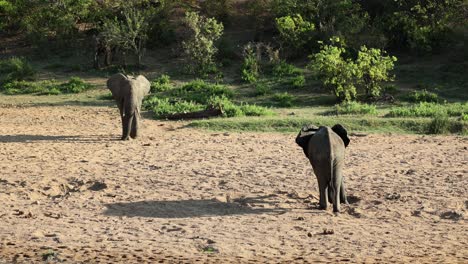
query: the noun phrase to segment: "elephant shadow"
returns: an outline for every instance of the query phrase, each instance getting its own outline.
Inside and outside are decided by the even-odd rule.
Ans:
[[[106,204],[106,209],[103,215],[112,216],[142,217],[165,218],[188,218],[199,217],[222,216],[258,214],[282,214],[286,212],[286,209],[276,208],[254,208],[234,202],[223,202],[212,199],[203,199],[199,200],[180,200],[158,201],[143,201],[123,203],[116,203]]]
[[[104,135],[97,135],[85,136],[87,137],[73,135],[67,136],[38,135],[19,134],[17,135],[0,135],[0,143],[24,143],[52,141],[73,142],[86,142],[90,143],[97,142],[110,141],[114,141],[118,139],[118,138],[112,136]]]

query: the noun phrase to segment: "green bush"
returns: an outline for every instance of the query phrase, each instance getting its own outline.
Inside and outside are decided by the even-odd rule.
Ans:
[[[291,81],[292,86],[295,88],[301,88],[305,86],[305,81],[306,83],[304,75],[297,75],[299,76],[295,76]]]
[[[223,111],[223,116],[225,117],[229,117],[244,116],[244,114],[240,107],[236,105],[228,98],[224,96],[220,96],[222,97],[214,97],[210,98],[209,105],[221,107]]]
[[[185,21],[192,33],[189,39],[183,42],[182,45],[190,63],[189,68],[190,72],[205,75],[211,73],[216,72],[215,56],[218,50],[215,45],[215,42],[222,36],[224,28],[222,23],[218,23],[215,18],[207,18],[195,12],[187,12],[185,15]]]
[[[273,76],[279,78],[289,76],[294,76],[300,74],[301,74],[301,72],[298,68],[291,64],[286,63],[286,62],[281,60],[281,61],[273,66],[272,72]]]
[[[48,80],[35,82],[23,81],[15,81],[8,83],[4,86],[4,93],[9,95],[18,94],[27,94],[50,95],[55,95],[65,93],[79,93],[89,89],[93,86],[92,85],[84,82],[81,78],[76,77],[72,77],[68,82],[64,83],[60,83],[54,80]]]
[[[257,52],[258,46],[253,44],[254,43],[249,43],[244,47],[243,54],[243,58],[244,56],[243,63],[241,69],[241,79],[249,83],[255,83],[259,77],[260,73],[260,61],[258,60],[258,56]]]
[[[289,107],[293,106],[293,102],[294,102],[295,98],[294,96],[289,94],[286,92],[282,93],[277,93],[273,95],[273,100],[277,102],[279,107]]]
[[[275,114],[273,111],[268,108],[263,107],[255,105],[243,104],[240,107],[245,116],[271,116]]]
[[[0,60],[0,85],[13,81],[32,80],[35,74],[35,71],[31,65],[26,59],[18,57],[14,57],[4,60]]]
[[[198,111],[205,109],[205,106],[193,102],[183,101],[176,101],[172,102],[167,98],[159,98],[155,96],[146,99],[143,106],[146,109],[152,110],[156,118],[163,118],[168,115],[179,113],[184,113]]]
[[[308,66],[314,73],[322,83],[323,86],[331,90],[335,95],[339,101],[351,101],[355,99],[357,92],[356,87],[357,81],[361,76],[357,66],[351,59],[345,59],[343,55],[346,51],[344,47],[329,45],[323,45],[320,52],[311,56],[311,62]],[[333,43],[338,43],[340,42],[339,38],[335,38]]]
[[[278,30],[282,41],[285,46],[290,46],[296,51],[302,48],[311,40],[313,36],[312,32],[314,32],[315,28],[314,24],[308,21],[304,20],[300,14],[296,14],[291,16],[285,16],[276,18],[276,27]]]
[[[382,55],[383,52],[377,49],[368,49],[364,46],[361,47],[356,60],[351,59],[350,52],[346,50],[345,46],[339,38],[335,37],[330,40],[332,44],[322,46],[320,52],[311,56],[312,60],[308,67],[313,71],[324,86],[332,90],[337,97],[339,101],[350,101],[355,99],[357,94],[357,88],[362,87],[367,97],[372,98],[379,97],[381,88],[380,83],[384,81],[389,81],[394,78],[388,73],[393,69],[396,57]]]
[[[350,114],[355,115],[377,115],[377,110],[375,105],[362,104],[362,103],[351,101],[353,102],[344,102],[340,104],[335,105],[335,108],[336,114],[341,115],[346,115]]]
[[[83,81],[81,78],[77,77],[71,77],[69,81],[66,83],[61,84],[59,88],[58,88],[61,92],[66,93],[79,93],[89,89],[93,86],[92,85]]]
[[[426,131],[430,134],[441,134],[449,132],[450,128],[450,123],[448,115],[444,113],[439,113],[441,114],[436,114],[434,118],[431,121],[428,126],[428,131]]]
[[[411,92],[408,96],[408,101],[417,103],[422,102],[432,102],[437,103],[439,100],[438,95],[432,92],[430,92],[424,89],[425,90],[419,91],[415,91]]]
[[[458,116],[462,116],[463,114],[468,113],[468,103],[439,104],[435,103],[421,102],[421,103],[407,107],[398,107],[392,108],[386,116],[389,117],[435,117],[438,115],[446,115],[454,117]]]
[[[151,82],[151,88],[150,88],[152,93],[158,92],[162,92],[167,91],[173,89],[173,87],[170,82],[170,76],[165,74],[162,74],[162,75]]]
[[[234,92],[230,89],[223,85],[206,83],[205,81],[198,79],[186,84],[179,88],[171,90],[170,95],[178,97],[186,101],[191,101],[202,104],[206,104],[211,97],[222,97],[231,98],[234,96]]]
[[[256,95],[266,95],[271,93],[271,87],[264,83],[256,83],[254,84],[255,90]]]
[[[358,57],[356,61],[357,67],[360,72],[358,75],[363,77],[358,78],[358,82],[363,86],[365,93],[368,98],[376,98],[380,96],[381,90],[380,82],[389,81],[393,80],[393,78],[389,73],[394,68],[394,63],[397,59],[393,56],[385,56],[385,52],[378,49],[373,48],[369,49],[363,45],[358,53]]]

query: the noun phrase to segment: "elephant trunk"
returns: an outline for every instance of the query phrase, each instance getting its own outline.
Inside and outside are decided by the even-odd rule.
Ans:
[[[128,96],[124,98],[123,111],[124,116],[123,117],[123,132],[122,139],[125,140],[129,139],[130,134],[133,129],[136,133],[136,128],[134,128],[135,124],[133,124],[137,122],[138,115],[137,117],[134,113],[138,113],[137,105],[138,103],[137,97],[134,92],[132,88],[131,90],[130,88]]]

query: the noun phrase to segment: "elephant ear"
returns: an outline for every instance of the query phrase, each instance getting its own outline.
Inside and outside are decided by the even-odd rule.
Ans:
[[[318,129],[319,128],[313,125],[308,125],[303,127],[299,133],[296,138],[296,142],[303,150],[306,157],[309,157],[307,149],[308,144],[311,138],[315,133]]]
[[[349,144],[350,142],[350,138],[349,140],[346,129],[341,125],[339,124],[337,124],[333,126],[332,129],[343,141],[346,148]]]

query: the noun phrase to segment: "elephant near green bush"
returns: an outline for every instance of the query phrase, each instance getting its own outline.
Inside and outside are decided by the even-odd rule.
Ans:
[[[312,166],[318,181],[320,195],[319,202],[321,209],[327,209],[327,195],[329,200],[333,205],[333,212],[340,212],[340,203],[348,204],[345,191],[344,178],[342,173],[344,164],[345,153],[345,149],[348,145],[350,141],[347,135],[346,129],[342,126],[338,124],[331,128],[323,126],[317,128],[316,126],[304,126],[296,138],[296,142],[303,150],[306,156],[309,160]]]
[[[130,137],[135,139],[138,135],[138,131],[140,115],[141,106],[144,95],[145,96],[150,92],[150,83],[144,76],[140,75],[136,77],[128,76],[118,73],[110,77],[107,82],[107,86],[116,102],[119,109],[122,123],[122,140],[129,140]]]

